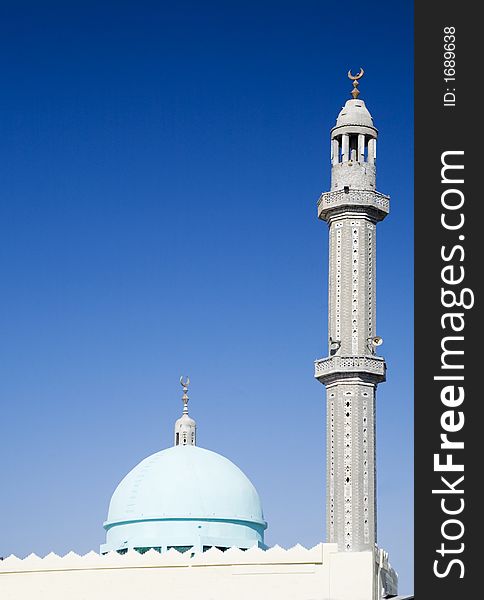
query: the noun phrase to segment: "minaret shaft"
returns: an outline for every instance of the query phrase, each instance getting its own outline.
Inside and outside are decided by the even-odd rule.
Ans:
[[[375,443],[375,385],[353,378],[327,385],[327,472],[326,487],[327,501],[326,522],[328,541],[337,543],[340,550],[357,551],[373,548],[376,541],[376,496]]]
[[[326,520],[328,541],[337,543],[340,551],[356,551],[373,550],[376,542],[376,456],[375,452],[376,392],[377,384],[385,380],[385,360],[374,353],[382,341],[376,336],[376,226],[389,212],[389,198],[376,191],[376,145],[377,131],[363,101],[356,98],[346,102],[331,133],[331,191],[323,193],[318,203],[318,217],[327,222],[329,228],[328,335],[329,350],[327,358],[316,361],[315,377],[326,386],[327,416],[327,439]]]
[[[376,232],[375,223],[365,215],[347,213],[330,220],[329,231],[329,321],[328,325],[329,341],[329,355],[332,351],[332,342],[341,343],[337,355],[363,356],[374,351],[370,341],[375,337],[375,303],[376,299],[375,286]]]

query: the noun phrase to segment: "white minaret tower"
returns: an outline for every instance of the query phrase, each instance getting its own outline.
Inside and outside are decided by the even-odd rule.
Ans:
[[[374,550],[376,540],[375,398],[377,384],[385,380],[385,360],[375,355],[376,348],[383,342],[376,334],[376,300],[375,296],[376,254],[376,224],[389,213],[389,197],[376,191],[376,142],[378,133],[364,102],[359,99],[358,81],[364,73],[362,68],[357,76],[347,75],[353,82],[352,99],[348,100],[338,116],[336,125],[331,131],[331,191],[322,194],[318,202],[318,217],[329,224],[329,356],[315,362],[315,377],[326,386],[327,402],[327,495],[326,517],[328,541],[337,543],[340,551]]]
[[[176,446],[180,445],[185,446],[189,445],[194,446],[196,445],[196,421],[190,417],[188,413],[188,404],[189,398],[187,393],[190,382],[189,376],[184,383],[183,380],[183,375],[180,379],[180,383],[183,389],[183,394],[182,398],[183,406],[183,412],[181,417],[175,422],[174,435],[174,445]]]

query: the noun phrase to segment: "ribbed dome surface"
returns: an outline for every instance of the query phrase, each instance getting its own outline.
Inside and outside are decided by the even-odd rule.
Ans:
[[[107,531],[107,542],[105,550],[129,547],[193,545],[203,544],[196,537],[227,537],[227,545],[250,546],[249,538],[263,542],[263,532],[266,527],[259,495],[250,481],[240,469],[228,459],[214,452],[195,446],[183,446],[179,445],[156,453],[143,460],[120,482],[111,499],[107,522],[103,525]]]
[[[154,454],[140,462],[120,483],[113,494],[109,509],[108,522],[159,517],[184,518],[188,517],[209,518],[213,517],[263,521],[262,507],[257,491],[245,474],[228,459],[214,452],[195,446],[175,446]]]

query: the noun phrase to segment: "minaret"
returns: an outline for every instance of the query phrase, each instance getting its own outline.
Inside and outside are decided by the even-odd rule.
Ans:
[[[354,86],[351,96],[339,114],[335,126],[331,131],[331,191],[323,193],[318,202],[318,217],[329,224],[329,248],[328,357],[315,361],[315,377],[326,386],[327,404],[327,495],[326,516],[328,541],[337,543],[340,551],[373,550],[376,540],[375,401],[376,384],[385,381],[386,366],[383,357],[376,356],[375,350],[383,342],[376,334],[376,300],[375,296],[376,254],[376,224],[389,213],[389,197],[376,191],[376,143],[378,132],[357,88],[363,73],[363,68],[357,76],[347,73]]]
[[[185,446],[189,445],[194,446],[196,445],[196,422],[188,414],[188,387],[190,383],[190,379],[187,377],[186,382],[183,382],[183,376],[179,378],[183,389],[183,394],[182,398],[183,404],[183,412],[181,417],[175,422],[174,435],[174,445],[176,446],[180,445]]]

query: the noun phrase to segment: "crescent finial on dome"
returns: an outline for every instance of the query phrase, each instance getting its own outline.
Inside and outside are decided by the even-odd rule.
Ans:
[[[183,389],[183,394],[182,399],[184,406],[183,410],[183,414],[188,414],[188,404],[189,398],[187,393],[188,391],[188,387],[190,383],[190,381],[189,377],[187,377],[185,383],[183,380],[183,374],[180,378],[180,383]]]

